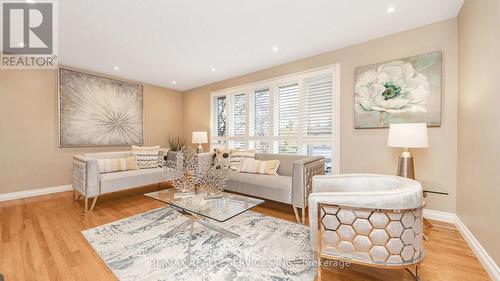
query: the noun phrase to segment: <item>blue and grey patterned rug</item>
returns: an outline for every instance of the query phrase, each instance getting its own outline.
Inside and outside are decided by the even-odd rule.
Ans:
[[[168,207],[164,207],[81,232],[120,281],[159,280],[165,281],[170,280],[181,281],[202,280],[206,281],[213,280],[221,281],[238,280],[269,280],[312,281],[315,277],[315,256],[310,246],[308,229],[304,226],[250,211],[244,213],[224,223],[217,224],[242,236],[235,239],[221,237],[222,235],[199,224],[194,224],[194,232],[189,240],[189,229],[167,236],[167,232],[188,219]]]

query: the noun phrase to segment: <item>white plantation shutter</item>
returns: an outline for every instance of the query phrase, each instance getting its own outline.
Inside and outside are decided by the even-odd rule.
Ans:
[[[298,132],[299,113],[299,90],[298,83],[295,83],[282,86],[278,86],[275,91],[275,103],[274,110],[275,122],[274,135],[276,136],[287,137],[296,136]]]
[[[226,99],[227,98],[225,96],[217,97],[215,99],[215,117],[214,119],[216,123],[215,126],[215,135],[218,137],[222,137],[226,136],[227,131],[226,133],[227,126],[226,119],[227,117],[226,112],[227,108],[226,103]]]
[[[230,100],[231,104],[230,113],[231,111],[229,122],[229,137],[246,137],[246,96],[245,92],[240,94],[236,94],[232,95]]]
[[[308,79],[304,81],[304,91],[303,124],[304,134],[307,136],[311,136],[332,135],[332,119],[333,97],[332,74]]]
[[[338,172],[338,134],[337,130],[338,116],[338,70],[337,65],[316,70],[291,75],[212,93],[212,133],[211,138],[212,148],[221,145],[231,148],[249,148],[254,149],[258,152],[269,152],[289,154],[303,154],[324,156],[326,161],[325,171]]]
[[[253,90],[250,96],[249,115],[249,128],[250,130],[249,135],[253,137],[265,137],[270,135],[270,92],[269,88],[263,88],[265,89]]]

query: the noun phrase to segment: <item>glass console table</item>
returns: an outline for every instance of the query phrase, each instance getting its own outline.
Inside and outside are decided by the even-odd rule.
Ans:
[[[449,192],[445,189],[439,184],[430,182],[427,182],[423,181],[425,182],[420,182],[422,186],[424,199],[424,208],[426,204],[425,199],[428,195],[429,194],[445,195],[449,195]],[[423,221],[424,225],[430,228],[433,226],[431,222],[423,216]],[[424,240],[429,241],[427,237],[424,234]]]

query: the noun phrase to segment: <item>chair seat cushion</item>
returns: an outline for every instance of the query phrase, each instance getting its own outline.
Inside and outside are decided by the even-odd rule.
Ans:
[[[268,175],[244,173],[234,173],[228,181],[226,189],[232,191],[248,195],[276,201],[289,204],[291,203],[292,193],[292,177],[275,175]]]
[[[101,174],[101,193],[108,193],[126,189],[136,187],[159,183],[165,181],[165,176],[163,168],[152,168],[150,169],[146,169],[132,170],[105,174]]]

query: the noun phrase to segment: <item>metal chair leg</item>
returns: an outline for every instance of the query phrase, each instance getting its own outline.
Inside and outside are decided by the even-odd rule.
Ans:
[[[410,273],[415,281],[421,281],[420,277],[419,266],[417,263],[415,270],[415,272],[411,271],[409,268],[405,268],[406,271]]]

